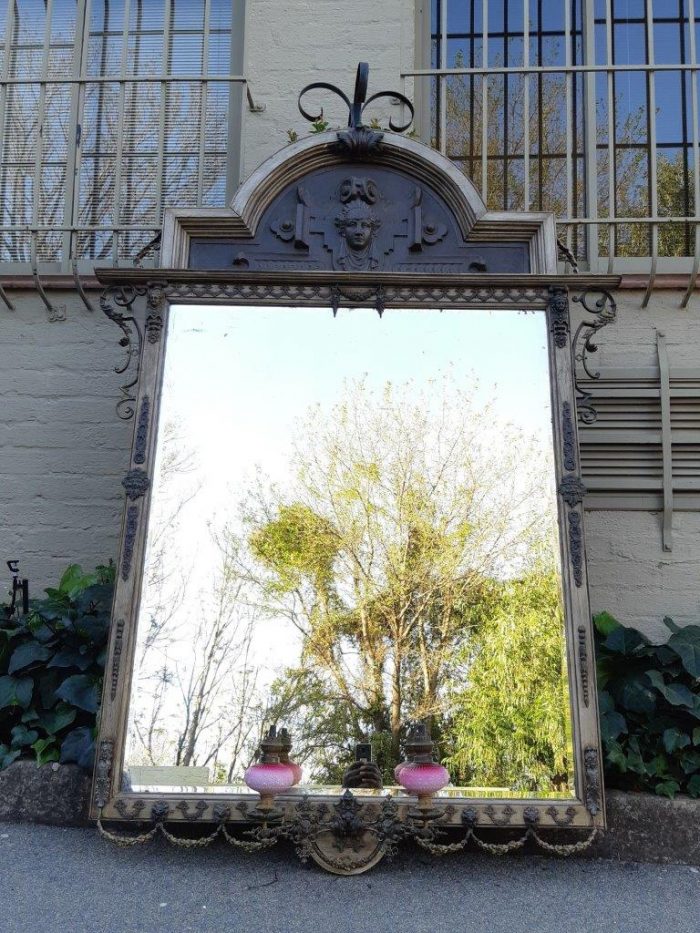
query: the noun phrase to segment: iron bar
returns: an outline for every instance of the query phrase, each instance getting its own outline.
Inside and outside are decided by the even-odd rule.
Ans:
[[[698,81],[697,74],[691,73],[690,77],[691,87],[691,113],[693,164],[694,198],[693,210],[697,213],[700,206],[700,129],[698,113]],[[700,270],[700,223],[696,222],[694,226],[694,252],[692,269],[689,279],[688,287],[681,302],[681,307],[686,307],[694,291]],[[697,54],[695,8],[695,0],[688,0],[689,49],[691,64],[697,64]]]
[[[658,212],[658,190],[656,113],[655,72],[646,72],[647,92],[647,105],[649,156],[649,181],[648,185],[649,195],[650,213],[655,216]],[[649,279],[642,302],[642,308],[647,307],[651,296],[656,276],[658,255],[658,227],[657,223],[651,223],[651,257]],[[646,20],[647,60],[652,65],[655,59],[654,44],[654,37],[653,0],[646,0]]]

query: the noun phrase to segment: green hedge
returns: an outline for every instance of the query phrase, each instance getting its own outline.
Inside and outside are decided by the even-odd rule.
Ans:
[[[100,566],[92,573],[84,573],[80,566],[72,565],[66,571],[56,589],[47,589],[45,599],[32,601],[27,615],[7,618],[7,613],[0,613],[0,770],[21,757],[33,757],[39,765],[52,761],[75,762],[87,770],[93,766],[97,711],[101,693],[114,583],[114,566]]]
[[[664,621],[671,634],[666,644],[654,645],[639,631],[623,626],[606,612],[595,617],[598,683],[602,738],[605,758],[605,782],[607,787],[627,790],[648,791],[672,797],[678,792],[700,797],[700,626],[693,625],[679,628],[667,617]]]

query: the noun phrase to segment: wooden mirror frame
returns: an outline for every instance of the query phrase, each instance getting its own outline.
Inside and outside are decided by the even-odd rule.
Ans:
[[[586,570],[577,417],[589,422],[596,418],[590,395],[577,387],[577,368],[595,378],[588,365],[592,335],[615,317],[611,292],[620,282],[615,276],[557,275],[557,244],[553,214],[487,212],[472,183],[445,157],[412,139],[355,128],[345,133],[324,132],[292,144],[262,164],[241,187],[228,210],[168,210],[164,227],[161,269],[100,269],[95,273],[105,287],[100,307],[121,330],[125,361],[115,368],[129,377],[116,408],[121,417],[135,420],[130,469],[123,481],[126,495],[113,615],[100,716],[91,816],[97,820],[213,823],[228,826],[250,824],[246,808],[258,798],[253,794],[173,792],[147,795],[120,790],[154,460],[169,307],[178,304],[327,307],[414,308],[534,310],[547,314],[554,453],[558,498],[568,675],[571,705],[576,795],[570,799],[536,798],[502,799],[452,798],[440,819],[440,826],[604,829],[605,821],[593,637]],[[450,229],[450,252],[433,237],[421,244],[421,227],[413,233],[417,258],[404,248],[402,268],[390,265],[404,247],[383,251],[377,268],[350,271],[339,267],[329,244],[333,225],[319,218],[328,205],[311,217],[302,251],[293,253],[277,234],[270,236],[271,212],[305,204],[306,190],[337,186],[341,175],[360,185],[377,172],[420,205],[422,192]],[[394,828],[389,834],[377,830],[381,799],[357,789],[350,799],[315,795],[303,807],[335,806],[339,819],[365,833],[361,854],[333,839],[335,855],[318,838],[300,840],[299,794],[284,795],[275,801],[293,830],[285,834],[329,870],[350,873],[370,868],[415,822],[410,797],[397,797],[390,806]],[[451,269],[473,255],[472,244],[507,263],[516,255],[527,270],[470,273]],[[380,205],[404,237],[413,215],[399,218],[396,198]],[[277,239],[290,267],[280,270],[270,256]],[[222,249],[235,258],[223,269]],[[206,261],[210,248],[219,257],[212,266]]]

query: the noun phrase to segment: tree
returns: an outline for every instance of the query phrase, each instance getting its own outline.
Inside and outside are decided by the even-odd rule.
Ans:
[[[317,408],[306,421],[296,447],[290,484],[284,491],[260,480],[250,493],[243,510],[249,553],[239,567],[256,607],[270,617],[285,616],[302,635],[301,667],[290,676],[314,673],[314,686],[323,685],[324,702],[342,706],[344,730],[337,743],[347,748],[367,731],[391,734],[391,759],[398,760],[402,732],[411,719],[443,716],[451,703],[444,689],[460,651],[478,624],[492,581],[517,573],[528,557],[533,539],[540,539],[548,507],[540,476],[552,473],[548,455],[513,427],[498,423],[489,407],[480,411],[466,395],[446,383],[432,387],[431,395],[412,396],[410,390],[386,386],[378,397],[362,382],[351,387],[344,402],[327,415]]]
[[[564,790],[570,778],[571,759],[569,749],[569,699],[564,655],[563,620],[557,571],[551,558],[536,565],[520,578],[502,583],[494,605],[474,639],[462,652],[466,686],[456,692],[454,700],[455,717],[450,730],[450,747],[445,762],[457,782],[534,791]]]

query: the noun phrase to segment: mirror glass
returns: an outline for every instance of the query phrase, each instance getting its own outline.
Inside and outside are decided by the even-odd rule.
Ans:
[[[541,312],[389,310],[380,318],[374,310],[273,308],[175,306],[170,309],[153,484],[122,787],[142,793],[177,789],[248,793],[242,778],[270,724],[290,730],[293,758],[303,769],[297,792],[337,792],[354,761],[371,757],[386,788],[396,785],[395,766],[404,758],[407,733],[415,722],[426,722],[451,782],[440,794],[485,797],[571,797],[574,784],[553,454],[546,320]]]

